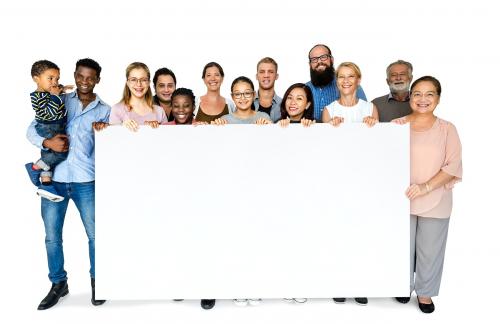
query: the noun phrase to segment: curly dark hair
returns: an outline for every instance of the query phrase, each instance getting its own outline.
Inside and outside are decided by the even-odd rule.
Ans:
[[[76,72],[76,68],[77,70],[79,66],[86,67],[95,70],[97,78],[100,78],[100,74],[102,69],[100,65],[94,60],[89,58],[85,58],[77,61],[75,69]]]
[[[46,60],[40,60],[33,63],[31,70],[31,75],[32,77],[39,76],[44,72],[49,69],[55,69],[59,71],[60,70],[58,66],[54,63],[50,61]]]
[[[192,101],[193,109],[195,105],[195,96],[192,90],[191,89],[183,88],[178,88],[172,93],[171,98],[172,102],[176,96],[186,96]]]

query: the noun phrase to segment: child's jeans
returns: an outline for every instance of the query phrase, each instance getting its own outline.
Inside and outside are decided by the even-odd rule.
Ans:
[[[68,152],[55,152],[49,149],[43,150],[42,148],[41,153],[41,159],[34,164],[41,166],[43,170],[41,174],[42,177],[52,177],[52,172],[56,165],[66,159]],[[39,136],[49,139],[53,137],[57,134],[65,134],[66,118],[51,122],[43,122],[37,121],[35,128]]]

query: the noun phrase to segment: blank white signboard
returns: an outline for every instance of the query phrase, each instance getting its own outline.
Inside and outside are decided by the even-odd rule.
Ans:
[[[304,297],[315,298],[364,296],[371,297],[405,296],[409,294],[409,202],[403,193],[409,184],[409,126],[378,124],[371,129],[362,124],[346,124],[336,128],[326,124],[317,124],[307,128],[296,124],[284,129],[277,125],[165,126],[155,129],[143,126],[136,134],[120,126],[110,127],[96,134],[96,257],[97,297],[104,299],[207,299]]]

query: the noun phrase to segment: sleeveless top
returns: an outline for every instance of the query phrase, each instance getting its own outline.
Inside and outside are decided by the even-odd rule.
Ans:
[[[222,112],[216,115],[210,115],[205,113],[199,105],[199,107],[198,111],[195,117],[195,120],[201,122],[206,122],[210,123],[216,119],[228,114],[229,114],[229,109],[227,103],[226,103],[223,108]]]
[[[343,117],[345,123],[356,123],[363,122],[363,118],[368,116],[372,116],[373,110],[373,104],[362,99],[358,99],[358,103],[356,105],[349,107],[341,105],[337,100],[324,108],[328,110],[328,112],[331,118],[336,117]]]

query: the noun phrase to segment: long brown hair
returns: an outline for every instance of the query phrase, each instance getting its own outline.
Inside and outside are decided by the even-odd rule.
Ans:
[[[129,110],[133,108],[130,106],[131,92],[127,84],[129,75],[132,70],[137,69],[141,69],[147,72],[148,81],[150,78],[150,71],[146,64],[139,62],[133,62],[127,66],[126,71],[126,82],[124,88],[121,103],[122,101]],[[145,100],[148,106],[152,108],[153,106],[153,97],[151,88],[148,82],[148,89],[144,97]]]

